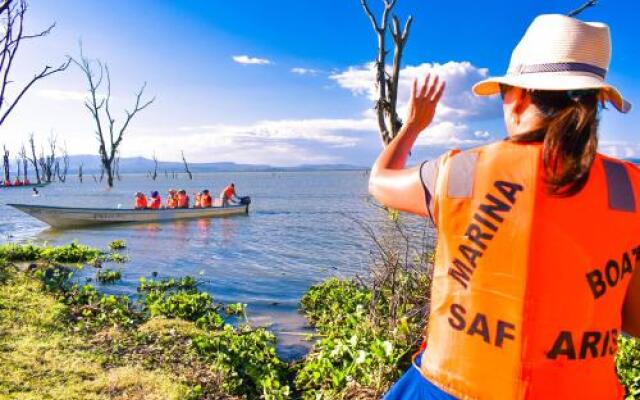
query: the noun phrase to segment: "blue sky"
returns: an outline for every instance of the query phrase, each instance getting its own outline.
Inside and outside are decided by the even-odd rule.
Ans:
[[[32,0],[27,28],[35,31],[54,21],[58,24],[50,37],[26,45],[16,68],[16,80],[26,79],[45,63],[54,63],[78,52],[78,39],[82,39],[87,54],[109,63],[113,84],[114,108],[128,107],[138,86],[148,80],[148,94],[157,96],[157,101],[134,121],[121,150],[124,156],[157,154],[160,159],[177,160],[182,149],[191,161],[228,161],[290,165],[309,163],[345,163],[369,165],[381,147],[372,118],[370,91],[373,76],[367,64],[375,57],[375,38],[358,0],[282,0],[276,3],[257,0],[226,2],[215,0],[168,1],[160,0],[115,1]],[[427,0],[399,0],[395,11],[402,19],[411,13],[415,18],[405,56],[400,105],[406,102],[409,80],[434,68],[450,82],[434,126],[422,134],[412,162],[438,154],[448,148],[477,145],[505,136],[497,99],[475,99],[468,92],[472,84],[486,75],[504,73],[512,49],[532,19],[540,13],[565,13],[580,4],[580,0],[451,2]],[[0,140],[16,150],[31,131],[42,141],[53,131],[73,154],[96,152],[92,121],[82,105],[85,83],[79,71],[72,69],[38,84],[1,129]],[[597,6],[582,13],[582,19],[607,22],[612,28],[613,56],[608,80],[620,87],[628,100],[640,107],[640,80],[637,49],[639,1],[601,0]],[[601,151],[620,156],[640,156],[640,145],[635,132],[640,123],[636,109],[626,116],[609,109],[602,114]],[[381,1],[369,0],[374,9]]]

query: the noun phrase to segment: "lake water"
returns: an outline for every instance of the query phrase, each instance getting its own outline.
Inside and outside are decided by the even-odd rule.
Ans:
[[[194,276],[203,281],[201,289],[211,293],[218,302],[246,302],[251,323],[270,327],[278,336],[280,353],[286,357],[300,356],[309,346],[303,335],[308,329],[305,319],[298,311],[299,299],[310,286],[332,276],[351,276],[365,273],[370,260],[371,240],[355,222],[353,218],[373,224],[384,224],[387,218],[385,213],[372,204],[367,192],[368,177],[364,171],[335,172],[281,172],[196,174],[193,180],[160,177],[155,182],[143,176],[126,175],[109,191],[88,176],[82,185],[72,176],[64,183],[54,183],[40,190],[40,196],[33,197],[30,189],[0,190],[0,237],[3,242],[45,241],[52,244],[63,244],[73,240],[104,249],[114,239],[125,239],[130,262],[109,267],[122,269],[123,281],[100,288],[111,293],[135,295],[139,277],[151,277],[155,272],[160,277]],[[3,204],[9,203],[24,203],[84,207],[131,208],[135,191],[159,190],[163,194],[173,187],[186,189],[190,194],[208,187],[215,195],[230,181],[235,182],[239,195],[251,195],[253,201],[249,215],[215,219],[181,221],[153,224],[126,224],[58,231]],[[86,276],[93,276],[92,267],[83,271]]]

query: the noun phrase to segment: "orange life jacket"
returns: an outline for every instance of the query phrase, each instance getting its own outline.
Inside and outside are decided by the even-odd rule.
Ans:
[[[184,194],[178,194],[177,197],[177,208],[188,208],[189,206],[189,199],[188,195]]]
[[[4,185],[5,186],[13,186],[10,180],[5,180]]]
[[[212,198],[210,194],[203,194],[200,200],[202,209],[203,208],[208,208],[212,206]]]
[[[24,182],[23,180],[23,185],[27,186],[31,184],[29,179],[27,178],[25,178]]]
[[[20,179],[16,178],[14,184],[14,186],[22,186],[23,184],[23,183]]]
[[[147,208],[147,200],[146,196],[136,196],[135,203],[135,209],[143,209]]]
[[[423,375],[443,390],[462,399],[621,399],[624,392],[617,379],[615,367],[616,339],[621,331],[621,311],[632,270],[640,266],[640,170],[631,164],[597,154],[586,186],[573,197],[558,197],[547,194],[544,182],[540,145],[500,142],[457,154],[453,152],[441,159],[433,197],[432,215],[437,225],[438,236],[426,349],[419,367]]]
[[[157,197],[151,197],[151,199],[148,204],[148,208],[153,209],[160,209],[162,201],[160,196],[155,196]]]
[[[226,200],[231,200],[233,195],[235,194],[235,188],[229,185],[224,189],[222,194],[222,198]]]
[[[169,195],[168,199],[167,200],[167,208],[176,208],[177,206],[177,199],[175,195]]]

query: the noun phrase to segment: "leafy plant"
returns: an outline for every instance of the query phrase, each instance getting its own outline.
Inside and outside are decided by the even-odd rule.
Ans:
[[[161,280],[148,279],[141,277],[139,281],[138,292],[150,292],[154,291],[165,292],[171,290],[180,290],[192,292],[196,290],[198,283],[195,279],[189,276],[178,279],[173,278]]]
[[[109,248],[113,251],[125,249],[127,246],[126,242],[123,240],[114,240],[108,244]]]
[[[619,348],[616,360],[617,371],[621,382],[626,387],[626,400],[640,399],[640,339],[632,338],[621,336],[618,341]]]
[[[98,259],[103,253],[98,249],[88,246],[79,244],[75,241],[69,244],[53,247],[47,246],[41,247],[30,244],[15,244],[13,243],[0,245],[0,258],[10,262],[31,261],[43,261],[63,263],[91,263]]]
[[[99,269],[96,273],[96,281],[103,283],[112,283],[120,280],[122,276],[121,271],[119,271],[108,269]]]
[[[276,352],[274,335],[263,328],[253,329],[245,325],[237,328],[227,324],[221,330],[197,336],[193,339],[193,344],[198,354],[211,362],[224,372],[227,379],[224,384],[225,391],[235,394],[243,394],[251,398],[261,398],[273,400],[288,399],[291,394],[290,388],[287,384],[289,371],[288,365],[279,359]]]

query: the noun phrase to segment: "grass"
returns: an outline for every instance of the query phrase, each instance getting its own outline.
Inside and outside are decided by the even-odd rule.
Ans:
[[[43,292],[39,282],[21,273],[13,273],[0,289],[0,363],[2,370],[0,377],[0,398],[5,399],[172,399],[183,399],[188,389],[167,372],[158,369],[146,370],[136,365],[125,365],[115,368],[105,368],[102,356],[96,353],[92,345],[82,336],[69,334],[69,329],[62,317],[66,312],[66,307],[50,294]]]

